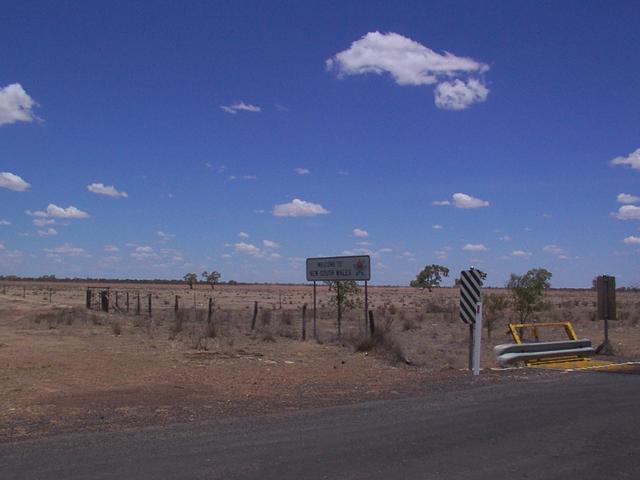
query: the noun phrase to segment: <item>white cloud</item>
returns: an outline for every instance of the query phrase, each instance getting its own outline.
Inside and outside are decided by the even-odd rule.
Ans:
[[[511,256],[513,257],[522,258],[527,258],[527,259],[531,256],[531,252],[527,252],[522,250],[515,250],[511,252]]]
[[[127,198],[128,194],[123,191],[118,191],[113,185],[109,186],[106,186],[102,183],[93,183],[87,186],[87,190],[93,193],[104,195],[116,198]]]
[[[640,244],[640,237],[633,236],[629,236],[624,239],[623,242],[628,245],[635,245]]]
[[[338,170],[337,174],[341,176],[349,176],[349,172],[345,170]]]
[[[39,236],[54,236],[58,234],[57,230],[56,230],[53,228],[49,228],[46,230],[38,230],[38,232],[37,232]]]
[[[30,122],[37,118],[33,113],[32,108],[38,104],[30,97],[19,83],[14,83],[0,89],[0,125],[11,124],[19,121]]]
[[[396,33],[369,32],[360,39],[352,43],[350,47],[326,61],[327,69],[336,71],[339,78],[349,75],[358,75],[372,73],[380,75],[387,72],[398,85],[408,85],[415,86],[439,84],[436,88],[436,105],[441,108],[462,109],[475,102],[484,101],[489,91],[477,78],[467,78],[472,74],[484,73],[489,69],[488,65],[469,58],[460,57],[448,52],[441,54],[415,41]],[[462,81],[455,77],[463,77]]]
[[[311,173],[309,169],[300,167],[294,169],[294,172],[298,174],[299,175],[308,175]]]
[[[432,229],[439,230],[443,229],[443,226],[439,224],[434,224],[433,226],[432,224]]]
[[[152,247],[148,246],[137,246],[130,254],[131,257],[136,259],[141,260],[152,258],[158,258],[158,254],[154,251]]]
[[[437,206],[447,206],[451,204],[451,202],[447,200],[437,200],[432,202],[432,205]]]
[[[353,236],[360,238],[364,238],[369,236],[369,233],[365,230],[357,228],[354,228],[352,232]]]
[[[79,247],[75,247],[68,243],[64,243],[64,244],[58,247],[52,249],[48,248],[44,249],[45,252],[55,255],[62,255],[75,257],[80,256],[87,256],[85,250]]]
[[[275,205],[272,214],[279,217],[308,217],[328,214],[330,212],[320,205],[302,200],[297,198],[288,203]]]
[[[454,206],[458,208],[462,208],[466,209],[488,207],[490,202],[473,197],[464,193],[454,193],[452,197]]]
[[[624,204],[631,204],[640,202],[640,197],[633,195],[625,193],[621,193],[617,195],[617,202]]]
[[[613,166],[620,165],[627,166],[633,169],[640,170],[640,148],[639,148],[627,156],[621,156],[617,157],[610,161],[610,164]]]
[[[159,243],[166,243],[170,241],[174,238],[175,238],[175,234],[167,233],[162,231],[158,231],[156,232],[159,238]]]
[[[640,220],[640,207],[633,205],[624,205],[619,208],[617,214],[613,214],[615,217],[621,220]]]
[[[276,249],[280,247],[280,246],[277,242],[270,240],[265,239],[264,241],[263,239],[263,245],[265,248]]]
[[[252,244],[247,243],[243,242],[240,242],[233,245],[235,250],[240,253],[256,257],[262,257],[263,253],[260,248]]]
[[[485,245],[481,244],[472,244],[468,243],[462,248],[464,251],[479,252],[483,252],[488,250],[488,249]]]
[[[505,235],[498,238],[502,241],[510,241],[511,239],[512,238],[508,235]]]
[[[379,253],[390,253],[394,251],[390,248],[387,247],[379,249]]]
[[[113,245],[105,245],[103,249],[106,252],[111,253],[115,253],[120,251],[120,250],[117,246]]]
[[[11,225],[11,222],[10,222],[6,220],[0,220],[0,226],[6,226]]]
[[[30,188],[30,184],[25,181],[19,176],[9,172],[0,172],[0,188],[6,188],[13,191],[23,192]]]
[[[221,105],[220,108],[227,113],[236,114],[240,111],[245,111],[252,112],[256,113],[261,111],[261,108],[258,106],[246,103],[241,101],[227,106]]]
[[[242,231],[238,233],[238,237],[245,239],[249,238],[249,234],[243,231]]]
[[[34,218],[32,222],[35,226],[39,227],[43,227],[43,226],[55,224],[57,222],[53,219],[43,218]]]
[[[84,219],[89,218],[89,214],[73,206],[70,206],[66,208],[59,207],[54,204],[48,204],[46,211],[34,211],[36,212],[27,211],[27,214],[37,217],[44,218],[52,217],[56,218],[75,219]]]
[[[543,247],[543,251],[556,255],[566,255],[566,251],[561,247],[557,245],[551,244],[552,245],[547,245]]]
[[[485,101],[488,95],[489,91],[481,82],[476,79],[471,79],[464,81],[457,79],[453,81],[440,83],[435,89],[435,104],[440,108],[448,110],[462,110],[467,108],[475,103],[480,103]]]

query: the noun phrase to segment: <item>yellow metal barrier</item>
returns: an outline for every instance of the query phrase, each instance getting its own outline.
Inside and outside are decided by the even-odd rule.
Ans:
[[[517,324],[508,324],[509,330],[516,344],[522,344],[522,332],[528,329],[532,331],[536,341],[540,341],[540,329],[555,328],[562,327],[569,340],[578,340],[574,327],[570,322],[549,322],[545,323]],[[535,366],[543,368],[581,368],[585,366],[592,365],[593,359],[576,356],[564,356],[562,357],[553,357],[544,359],[525,361],[526,366]]]

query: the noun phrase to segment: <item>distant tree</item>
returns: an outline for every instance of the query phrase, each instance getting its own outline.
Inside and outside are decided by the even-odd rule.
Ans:
[[[217,284],[221,276],[220,272],[215,271],[209,272],[205,271],[201,274],[202,276],[204,281],[210,285],[213,291],[215,285]]]
[[[550,288],[550,280],[553,273],[541,268],[530,270],[523,275],[512,274],[506,286],[511,292],[514,309],[518,312],[520,323],[526,323],[529,317],[533,313],[546,309],[549,306],[543,300],[545,291]]]
[[[229,285],[237,285],[238,283],[238,282],[234,280],[230,280],[226,282]]]
[[[198,280],[197,274],[191,272],[184,275],[183,279],[190,287],[190,289],[193,289],[193,286]]]
[[[495,321],[496,321],[500,313],[509,307],[509,298],[505,295],[490,293],[483,296],[483,310],[484,315],[483,322],[487,330],[488,339],[491,340],[492,333]]]
[[[336,292],[336,295],[332,295],[329,300],[329,306],[336,311],[339,302],[343,312],[362,306],[361,299],[359,298],[360,288],[355,281],[332,281],[330,282],[325,282],[328,284],[330,292]]]
[[[440,286],[443,277],[448,277],[449,273],[449,268],[435,264],[425,266],[423,270],[419,272],[415,279],[410,282],[411,287],[426,289],[431,292],[434,287]]]

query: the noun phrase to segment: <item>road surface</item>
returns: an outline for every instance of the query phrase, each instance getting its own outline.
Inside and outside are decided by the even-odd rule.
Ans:
[[[216,422],[159,427],[114,433],[91,433],[67,435],[0,445],[0,479],[290,479],[564,479],[640,479],[640,376],[608,373],[570,373],[543,380],[525,380],[430,394],[420,397],[285,413],[257,418],[231,418]]]

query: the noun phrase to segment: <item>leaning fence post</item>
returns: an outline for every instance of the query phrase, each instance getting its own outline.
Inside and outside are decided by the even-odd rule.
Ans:
[[[302,309],[302,340],[305,341],[306,339],[306,319],[307,305],[308,304],[304,303]]]
[[[258,303],[256,300],[254,303],[254,308],[251,326],[251,330],[254,330],[257,317],[258,309]]]

